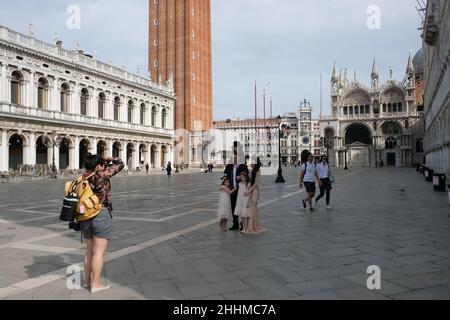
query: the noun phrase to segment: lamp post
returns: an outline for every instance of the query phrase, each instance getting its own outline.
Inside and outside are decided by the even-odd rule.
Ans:
[[[285,180],[282,175],[281,146],[281,137],[283,134],[283,140],[284,138],[284,131],[286,131],[287,136],[289,133],[290,127],[286,125],[281,125],[282,119],[281,115],[280,117],[279,115],[276,120],[277,120],[279,135],[279,165],[278,174],[275,182],[278,183],[285,183]]]
[[[344,152],[345,160],[345,165],[344,170],[348,170],[347,161],[347,151],[348,149],[346,144],[345,149],[345,154]]]
[[[58,132],[54,131],[53,132],[51,143],[53,152],[52,153],[52,168],[51,168],[53,176],[52,177],[53,179],[57,179],[57,170],[55,162],[55,146],[56,146],[58,142],[57,137],[57,133]]]

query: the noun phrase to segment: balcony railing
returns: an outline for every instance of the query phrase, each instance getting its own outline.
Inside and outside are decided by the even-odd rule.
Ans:
[[[43,110],[32,107],[23,106],[4,103],[0,103],[0,113],[20,116],[24,117],[37,118],[58,121],[64,123],[72,123],[86,124],[94,126],[98,126],[123,129],[135,132],[138,131],[169,136],[174,136],[174,130],[169,129],[157,128],[145,125],[117,121],[109,119],[100,119],[102,118],[59,112],[61,111]]]
[[[104,63],[73,50],[67,50],[58,46],[49,44],[34,38],[34,37],[21,34],[3,26],[0,26],[0,40],[4,41],[52,56],[58,59],[62,59],[71,64],[76,64],[96,71],[97,72],[102,72],[122,79],[132,83],[136,83],[145,87],[156,90],[162,93],[173,95],[173,83],[169,86],[153,82],[140,76],[130,73],[123,69]]]

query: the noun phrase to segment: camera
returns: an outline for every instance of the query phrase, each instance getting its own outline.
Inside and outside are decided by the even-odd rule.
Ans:
[[[78,232],[81,231],[81,224],[78,222],[70,222],[69,225],[69,229],[73,230]]]

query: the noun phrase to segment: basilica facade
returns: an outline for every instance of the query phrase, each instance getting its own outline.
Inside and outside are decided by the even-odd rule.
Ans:
[[[31,34],[23,35],[0,25],[0,172],[19,171],[25,166],[54,165],[60,170],[76,170],[82,168],[84,156],[88,153],[96,153],[106,156],[122,157],[130,171],[138,170],[148,163],[152,168],[159,169],[172,159],[173,142],[175,138],[174,127],[174,111],[175,97],[172,82],[156,83],[117,67],[101,62],[77,49],[69,50],[64,49],[62,41],[57,39],[51,44],[40,41]]]
[[[328,154],[331,165],[341,167],[376,167],[382,165],[400,167],[423,163],[424,154],[423,145],[424,128],[423,123],[423,62],[419,52],[413,60],[410,52],[407,64],[406,72],[402,81],[396,81],[393,77],[393,69],[390,70],[390,77],[385,83],[381,85],[375,61],[373,63],[372,71],[370,76],[371,84],[367,86],[359,82],[356,71],[352,81],[348,81],[347,70],[342,76],[342,69],[339,75],[334,64],[331,82],[331,102],[332,116],[321,116],[320,125],[322,148],[323,152]]]

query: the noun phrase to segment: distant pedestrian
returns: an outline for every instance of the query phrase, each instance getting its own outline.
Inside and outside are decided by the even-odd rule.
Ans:
[[[228,219],[232,217],[231,199],[231,195],[237,190],[235,189],[231,189],[231,184],[229,178],[224,178],[221,186],[220,191],[219,208],[217,213],[219,221],[219,225],[222,231],[227,231]]]
[[[149,167],[150,167],[148,163],[146,165],[146,172],[148,175],[149,171]]]
[[[166,168],[167,174],[169,176],[171,176],[172,168],[171,162],[169,161]]]
[[[315,183],[316,179],[321,187],[321,182],[319,177],[317,173],[316,166],[313,162],[314,158],[312,154],[309,153],[307,162],[303,166],[300,175],[300,190],[304,184],[307,194],[307,198],[302,200],[304,208],[308,208],[312,213],[314,210],[312,206],[312,200],[315,194],[316,187]]]
[[[332,189],[331,182],[331,171],[329,166],[327,157],[323,156],[321,162],[316,166],[319,177],[321,181],[320,191],[320,195],[316,198],[315,203],[316,201],[316,207],[317,209],[317,204],[320,199],[326,194],[326,207],[329,211],[330,210],[332,209],[330,205],[330,194]]]

